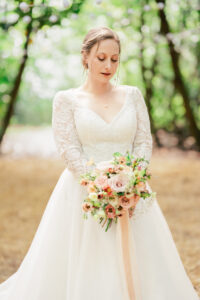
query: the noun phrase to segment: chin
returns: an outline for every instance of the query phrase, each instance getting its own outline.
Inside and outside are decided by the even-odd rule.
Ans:
[[[113,76],[111,75],[112,76],[100,78],[101,83],[102,82],[106,82],[110,81]]]
[[[105,78],[98,80],[102,82],[104,82],[102,83],[109,82],[111,78]]]

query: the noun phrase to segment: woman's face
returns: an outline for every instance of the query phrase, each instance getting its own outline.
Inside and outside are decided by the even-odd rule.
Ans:
[[[93,79],[104,82],[109,81],[114,75],[116,71],[119,64],[119,48],[118,44],[115,40],[111,39],[105,39],[107,40],[102,40],[99,44],[99,48],[97,43],[91,49],[90,53],[86,57],[86,61],[88,64],[88,70],[89,74],[88,75]]]

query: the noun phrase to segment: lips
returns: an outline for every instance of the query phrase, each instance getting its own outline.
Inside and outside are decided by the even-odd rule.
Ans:
[[[100,73],[107,76],[111,74],[112,73]]]

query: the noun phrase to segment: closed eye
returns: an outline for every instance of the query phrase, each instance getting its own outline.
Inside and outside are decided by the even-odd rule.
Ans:
[[[105,59],[97,58],[101,61],[103,61]],[[111,59],[113,62],[117,62],[117,60]]]

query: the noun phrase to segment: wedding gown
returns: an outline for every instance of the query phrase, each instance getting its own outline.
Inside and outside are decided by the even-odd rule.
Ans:
[[[140,90],[136,87],[124,85],[125,101],[121,109],[109,123],[88,107],[83,106],[74,88],[56,93],[53,103],[52,126],[56,144],[59,152],[66,165],[66,169],[62,173],[52,193],[30,247],[18,270],[0,285],[0,300],[129,300],[123,252],[124,235],[128,236],[126,247],[130,253],[131,260],[132,282],[135,292],[135,300],[200,300],[185,270],[174,242],[169,228],[156,198],[140,199],[135,209],[133,217],[128,220],[128,225],[124,232],[120,222],[112,224],[108,231],[90,216],[87,220],[83,219],[81,204],[86,194],[86,189],[78,183],[78,179],[80,174],[95,167],[86,164],[91,157],[96,163],[113,158],[112,154],[117,151],[125,154],[127,149],[137,157],[144,157],[150,161],[152,150],[152,139],[149,118],[145,102]],[[151,191],[149,183],[147,188]]]

